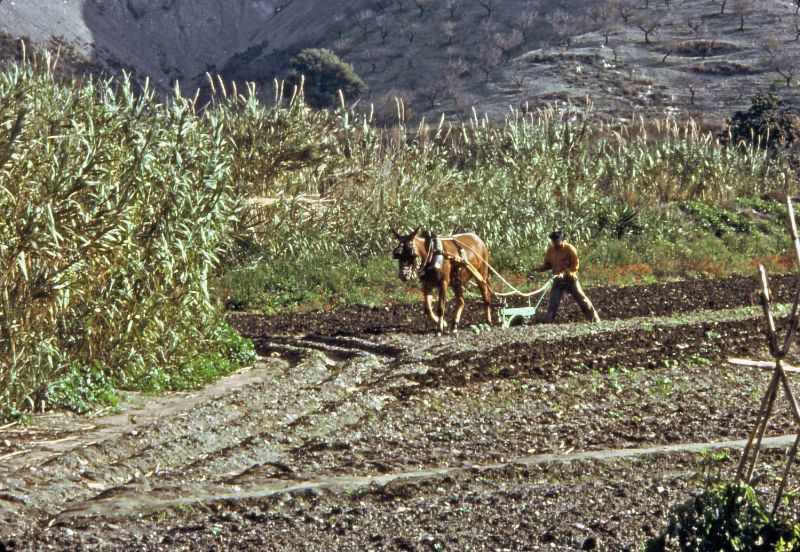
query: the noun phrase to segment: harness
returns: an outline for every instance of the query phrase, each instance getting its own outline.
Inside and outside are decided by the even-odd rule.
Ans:
[[[446,255],[443,246],[443,240],[433,233],[424,231],[427,252],[424,262],[420,256],[415,256],[415,270],[420,278],[430,269],[442,269]]]

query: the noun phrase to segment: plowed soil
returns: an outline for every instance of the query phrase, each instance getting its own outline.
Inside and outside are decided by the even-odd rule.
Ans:
[[[765,343],[759,309],[748,308],[753,279],[737,278],[626,288],[595,288],[588,291],[605,320],[597,327],[579,321],[577,308],[565,298],[563,325],[533,324],[507,330],[477,327],[437,338],[416,305],[283,316],[235,315],[230,318],[243,334],[253,337],[263,358],[257,365],[199,392],[157,397],[131,396],[121,412],[82,418],[58,412],[35,418],[29,426],[0,427],[0,549],[289,550],[634,550],[663,526],[670,508],[697,491],[712,469],[729,476],[767,384],[769,372],[726,364],[727,357],[764,358]],[[779,401],[769,446],[787,447],[793,430],[784,401]],[[758,470],[764,490],[770,489],[780,462],[779,449],[768,453]],[[795,290],[790,278],[773,279],[775,302],[789,302]],[[731,450],[729,458],[711,467],[703,448]],[[469,321],[478,321],[479,308],[473,303]]]

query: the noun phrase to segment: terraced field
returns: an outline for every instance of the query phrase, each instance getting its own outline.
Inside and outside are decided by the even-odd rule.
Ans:
[[[236,315],[230,318],[243,334],[253,337],[262,356],[257,365],[199,392],[157,397],[131,395],[120,412],[83,418],[56,413],[35,418],[30,425],[0,427],[0,550],[54,549],[437,550],[636,550],[663,526],[670,508],[697,490],[706,476],[731,474],[769,374],[724,363],[729,356],[763,357],[765,349],[759,311],[750,305],[751,277],[622,288],[595,288],[588,291],[605,322],[595,326],[579,322],[577,307],[566,301],[563,324],[534,323],[506,330],[477,326],[438,339],[425,325],[420,305],[281,316]],[[781,463],[781,449],[791,444],[789,417],[779,408],[758,477],[762,489],[771,488]],[[788,302],[795,290],[792,277],[773,279],[776,302]],[[479,322],[478,304],[470,305],[467,322]],[[730,452],[710,459],[710,449]]]

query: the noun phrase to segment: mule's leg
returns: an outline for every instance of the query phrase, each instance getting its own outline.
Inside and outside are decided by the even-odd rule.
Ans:
[[[442,281],[439,285],[439,336],[447,329],[447,324],[445,319],[446,305],[446,296],[448,288],[448,285],[446,281]]]
[[[453,327],[453,333],[457,333],[461,318],[465,305],[464,292],[464,288],[460,285],[454,285],[453,289],[456,299],[456,309]]]
[[[434,313],[433,308],[433,287],[426,285],[423,288],[423,292],[425,300],[425,308],[427,313],[433,324],[438,326],[439,322],[439,317]]]
[[[491,325],[492,323],[492,295],[491,290],[487,282],[483,281],[485,282],[479,284],[484,304],[485,304],[487,322]]]

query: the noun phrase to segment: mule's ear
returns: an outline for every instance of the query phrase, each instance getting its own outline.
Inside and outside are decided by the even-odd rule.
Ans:
[[[420,234],[421,230],[421,226],[418,226],[414,231],[411,236],[412,236],[412,240],[414,238],[417,238]]]
[[[401,240],[403,236],[395,229],[393,228],[391,228],[391,230],[394,236],[399,240]]]

